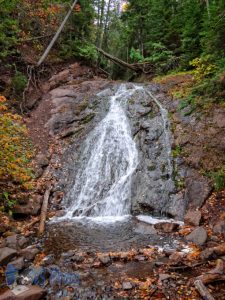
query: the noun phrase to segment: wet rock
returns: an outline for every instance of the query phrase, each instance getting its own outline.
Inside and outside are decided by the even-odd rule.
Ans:
[[[166,233],[170,233],[176,231],[178,229],[179,225],[180,224],[175,223],[165,222],[160,222],[162,223],[158,223],[154,225],[155,228],[161,231]]]
[[[32,246],[26,248],[21,250],[20,253],[21,256],[28,261],[30,261],[34,260],[35,256],[40,252],[36,247]]]
[[[199,226],[201,219],[201,212],[199,211],[189,210],[186,214],[184,218],[185,224],[189,225],[198,226]]]
[[[138,222],[135,228],[135,232],[137,233],[144,234],[157,234],[157,232],[153,225],[148,224],[143,222]]]
[[[132,286],[131,282],[126,281],[128,282],[123,282],[122,285],[122,289],[125,290],[131,290],[133,288],[133,284]]]
[[[14,249],[12,249],[8,247],[5,247],[0,249],[0,264],[1,266],[5,265],[9,263],[11,259],[17,255],[17,251]]]
[[[99,257],[98,258],[100,262],[104,265],[106,265],[110,263],[111,261],[111,259],[109,255],[107,254],[101,254],[97,256]]]
[[[15,288],[11,291],[12,290],[7,291],[1,295],[0,296],[0,300],[39,300],[44,299],[46,292],[45,290],[38,286],[29,286],[31,287],[24,286],[20,286]],[[18,295],[15,294],[19,289],[24,292],[19,293]],[[15,290],[15,293],[14,292]]]
[[[17,270],[19,271],[23,269],[25,265],[24,260],[24,258],[22,257],[20,257],[10,262],[8,265],[10,264],[11,265]]]
[[[66,213],[66,211],[64,210],[58,210],[60,211],[56,211],[55,216],[56,217],[63,217]]]
[[[170,204],[168,208],[169,209],[166,209],[167,214],[171,215],[174,219],[175,218],[179,220],[182,220],[185,212],[184,207],[185,209],[185,202],[183,193],[182,191],[175,194],[171,194],[170,197]]]
[[[186,236],[186,240],[190,242],[192,242],[199,246],[201,246],[206,242],[207,238],[207,234],[206,230],[202,227],[198,227],[194,229],[190,234]]]

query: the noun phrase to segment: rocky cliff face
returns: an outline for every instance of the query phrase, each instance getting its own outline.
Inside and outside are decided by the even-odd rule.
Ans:
[[[211,186],[208,179],[200,174],[196,164],[195,165],[188,163],[188,159],[176,154],[177,146],[188,145],[190,152],[195,149],[191,142],[192,130],[184,132],[183,128],[194,127],[194,123],[201,127],[197,117],[184,116],[177,109],[178,103],[167,97],[158,84],[149,84],[143,88],[152,94],[169,112],[168,126],[174,131],[175,139],[170,132],[170,141],[173,148],[170,159],[173,166],[173,174],[168,173],[168,145],[165,147],[165,129],[159,107],[151,97],[141,90],[137,92],[129,99],[126,109],[132,131],[139,153],[139,164],[133,177],[132,192],[132,210],[133,214],[145,213],[150,214],[162,214],[180,219],[182,219],[185,210],[190,206],[195,208],[201,207],[211,190]],[[54,177],[55,185],[52,197],[52,208],[56,210],[63,209],[66,204],[65,200],[68,192],[74,183],[74,175],[80,164],[80,155],[82,151],[82,146],[88,134],[104,117],[109,107],[108,98],[118,89],[119,83],[111,82],[105,79],[93,76],[88,68],[83,69],[76,63],[66,70],[54,75],[44,87],[45,95],[37,108],[33,111],[28,123],[31,129],[35,127],[38,132],[32,135],[39,146],[40,152],[45,154],[50,143],[55,145],[47,155],[50,159],[49,172]],[[192,155],[197,159],[199,153]],[[100,92],[100,96],[96,96]]]

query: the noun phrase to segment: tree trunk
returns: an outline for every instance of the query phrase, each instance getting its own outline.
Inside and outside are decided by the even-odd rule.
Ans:
[[[52,187],[50,183],[47,187],[47,188],[44,195],[44,199],[42,205],[40,220],[39,229],[39,235],[42,235],[44,233],[45,227],[45,223],[47,214],[48,204],[50,194]]]
[[[208,16],[209,20],[211,17],[209,4],[209,0],[205,0],[207,9]]]

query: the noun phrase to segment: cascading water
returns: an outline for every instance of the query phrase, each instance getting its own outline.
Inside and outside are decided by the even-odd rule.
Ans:
[[[76,177],[75,183],[70,192],[70,198],[75,199],[68,209],[65,218],[70,218],[78,216],[97,217],[117,217],[126,215],[130,213],[130,205],[131,177],[137,166],[138,162],[138,152],[131,133],[130,125],[124,110],[127,100],[136,90],[135,86],[131,89],[127,89],[125,85],[121,85],[115,95],[110,97],[110,106],[109,111],[106,116],[89,135],[85,143],[85,147],[82,156],[82,163]]]

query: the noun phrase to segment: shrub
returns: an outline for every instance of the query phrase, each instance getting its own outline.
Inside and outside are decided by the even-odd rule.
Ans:
[[[16,71],[16,73],[12,79],[12,83],[14,91],[18,94],[18,93],[22,93],[24,90],[27,84],[27,77],[20,72],[18,71]]]
[[[209,55],[204,57],[198,58],[196,58],[190,62],[190,65],[194,67],[193,75],[196,82],[199,82],[206,78],[211,76],[212,75],[216,72],[217,68],[215,64],[211,63],[211,58]]]
[[[1,200],[5,203],[10,202],[6,206],[10,207],[12,203],[11,201],[9,202],[9,195],[11,190],[22,191],[26,191],[32,186],[31,181],[33,176],[31,167],[32,149],[31,144],[28,137],[26,128],[23,124],[20,116],[9,112],[6,105],[6,100],[4,96],[0,96],[0,194]]]
[[[209,176],[211,177],[214,183],[214,187],[216,191],[219,191],[225,188],[225,166],[224,164],[221,168],[216,171],[212,172],[210,172]]]

